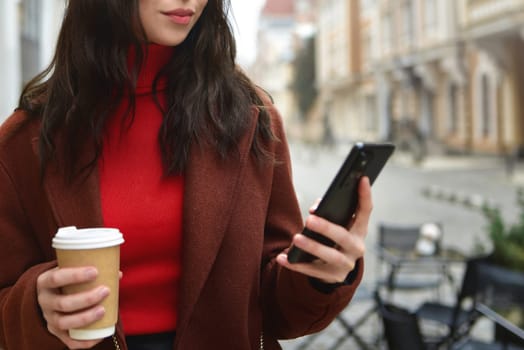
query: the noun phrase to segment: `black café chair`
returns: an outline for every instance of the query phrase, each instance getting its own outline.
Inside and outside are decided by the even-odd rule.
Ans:
[[[438,340],[428,339],[424,339],[423,335],[420,329],[417,315],[405,308],[382,300],[379,291],[375,295],[378,311],[382,320],[384,339],[389,350],[416,350],[437,349]]]
[[[451,279],[446,265],[436,258],[440,252],[443,233],[442,225],[438,223],[413,224],[379,223],[378,228],[377,246],[378,268],[378,287],[387,289],[389,296],[395,291],[435,290],[438,300],[440,295],[439,290],[443,283]],[[423,254],[417,251],[417,243],[421,237],[421,230],[425,225],[432,225],[436,229],[440,230],[440,234],[434,240],[434,250]]]
[[[524,281],[521,274],[505,271],[489,263],[491,258],[484,256],[467,259],[462,284],[454,305],[435,302],[425,302],[415,311],[419,321],[442,325],[446,330],[439,345],[448,347],[461,345],[463,349],[476,349],[473,344],[481,348],[493,349],[524,349],[524,331],[511,324],[491,310],[487,305],[494,305],[503,308],[507,305],[514,305],[524,309]],[[480,317],[486,317],[493,322],[495,329],[494,344],[486,344],[471,339],[470,334],[473,327]]]
[[[479,287],[477,293],[477,309],[484,316],[494,322],[495,328],[494,336],[496,341],[508,346],[524,349],[524,330],[515,325],[494,310],[508,311],[511,310],[519,312],[521,316],[524,314],[524,273],[507,269],[492,263],[489,257],[481,262],[476,270]]]
[[[410,311],[406,308],[383,301],[378,293],[376,293],[376,300],[380,316],[382,320],[384,336],[388,350],[433,350],[437,349],[460,350],[522,350],[522,348],[509,344],[505,344],[496,341],[491,343],[477,340],[470,338],[464,338],[459,342],[451,344],[443,345],[440,338],[424,336],[421,331],[419,323],[420,321],[416,313]],[[505,329],[509,332],[512,330]]]
[[[454,304],[448,304],[440,302],[429,301],[422,304],[416,311],[417,316],[422,320],[444,328],[444,334],[442,340],[443,343],[451,343],[455,342],[468,333],[478,318],[479,315],[476,309],[476,295],[478,291],[478,276],[477,271],[479,264],[486,259],[485,256],[467,259],[460,289],[457,294]]]

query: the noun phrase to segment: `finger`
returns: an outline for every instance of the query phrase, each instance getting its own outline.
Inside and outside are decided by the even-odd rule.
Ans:
[[[338,249],[333,249],[308,238],[300,233],[294,237],[294,243],[300,248],[316,256],[325,262],[346,268],[351,267],[355,260],[363,256],[365,252],[365,235],[354,234],[352,228],[352,232],[348,232],[344,227],[336,225],[322,218],[313,215],[307,218],[307,224],[308,228],[323,235],[333,241],[336,245]],[[344,253],[345,257],[338,256],[333,254],[340,252]],[[365,233],[367,229],[367,225],[363,231]],[[351,260],[346,260],[346,258]]]
[[[287,258],[287,254],[282,253],[277,256],[277,262],[281,265],[291,270],[302,273],[309,276],[319,278],[325,277],[326,273],[322,272],[319,266],[320,264],[315,262],[309,263],[294,263],[292,264],[288,262]]]
[[[91,349],[101,342],[103,341],[103,339],[84,341],[78,341],[71,338],[70,338],[65,341],[63,341],[69,349]]]
[[[337,271],[345,271],[344,276],[350,271],[354,269],[356,260],[364,255],[365,247],[364,241],[360,237],[347,233],[349,232],[343,230],[345,233],[345,239],[341,241],[339,249],[335,249],[324,245],[301,234],[298,234],[294,237],[293,242],[297,247],[315,256],[326,264],[332,267]]]
[[[315,256],[326,264],[334,266],[338,269],[348,270],[352,270],[355,264],[355,260],[362,256],[364,252],[364,244],[356,241],[359,241],[346,232],[347,240],[350,243],[342,243],[347,246],[341,246],[337,249],[326,246],[302,235],[298,235],[294,241],[294,244],[301,249]]]
[[[306,221],[306,227],[311,230],[320,234],[328,238],[334,242],[339,245],[346,239],[349,234],[348,230],[343,227],[330,222],[323,218],[314,215],[310,215]]]
[[[81,267],[77,268],[58,268],[47,271],[40,275],[37,280],[37,286],[40,288],[54,289],[63,287],[68,285],[88,282],[96,279],[98,272],[95,267]]]
[[[359,183],[359,204],[356,213],[354,222],[351,228],[351,231],[364,238],[367,234],[367,231],[369,220],[373,207],[371,188],[370,182],[368,177],[363,177]]]
[[[301,273],[306,275],[312,277],[319,279],[327,283],[331,283],[342,282],[345,278],[346,274],[340,273],[338,277],[333,272],[333,267],[323,263],[319,259],[311,263],[294,263],[292,264],[288,262],[286,253],[282,253],[277,256],[277,262],[281,265],[293,271]]]
[[[105,310],[103,306],[98,305],[91,308],[84,310],[80,312],[69,314],[57,313],[59,312],[54,313],[48,323],[50,323],[52,327],[58,330],[65,331],[74,328],[82,328],[91,324],[101,319],[105,315]]]
[[[301,234],[297,234],[293,240],[293,244],[304,251],[311,254],[315,256],[322,261],[329,264],[339,267],[345,268],[351,265],[350,261],[348,261],[346,256],[336,249],[325,245],[320,243]]]
[[[70,313],[75,312],[92,307],[98,304],[104,300],[110,293],[109,288],[105,286],[101,286],[85,292],[67,295],[54,295],[53,299],[52,304],[53,311],[58,311],[64,313]]]

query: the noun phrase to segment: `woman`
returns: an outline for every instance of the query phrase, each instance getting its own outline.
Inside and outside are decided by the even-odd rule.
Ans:
[[[22,94],[19,107],[0,129],[0,323],[0,345],[4,350],[102,349],[280,349],[277,339],[297,337],[325,328],[350,300],[362,276],[363,243],[371,209],[370,185],[366,178],[359,186],[361,206],[349,231],[310,214],[305,225],[337,242],[337,249],[324,247],[299,234],[303,224],[291,180],[289,155],[280,117],[267,95],[255,86],[235,65],[235,44],[227,20],[228,0],[76,0],[68,3],[54,58],[49,68],[27,85]],[[111,292],[104,285],[86,293],[65,296],[60,293],[61,287],[94,279],[98,271],[91,267],[58,270],[50,240],[59,227],[74,225],[78,227],[118,226],[125,236],[121,260],[120,318],[114,338],[80,342],[69,337],[67,330],[94,322],[105,314],[99,302]],[[320,259],[310,264],[288,264],[285,250],[292,242]]]

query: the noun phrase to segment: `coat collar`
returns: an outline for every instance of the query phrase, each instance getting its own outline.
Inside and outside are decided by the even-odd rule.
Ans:
[[[177,332],[181,334],[188,323],[190,316],[214,262],[226,231],[228,222],[232,214],[241,176],[248,158],[255,131],[256,118],[252,118],[252,124],[239,143],[238,151],[225,163],[210,146],[193,144],[185,177],[183,225],[184,229],[183,236],[182,257],[183,271],[180,284]],[[103,225],[100,200],[98,168],[94,169],[83,182],[79,181],[69,184],[65,182],[60,164],[54,160],[48,168],[43,182],[58,226],[99,227]],[[93,152],[85,152],[81,158],[82,162],[91,159]],[[36,153],[38,148],[37,140],[33,140],[33,147]]]

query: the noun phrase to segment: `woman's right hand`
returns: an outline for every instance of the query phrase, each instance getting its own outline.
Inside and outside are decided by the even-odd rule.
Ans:
[[[88,325],[102,318],[105,312],[104,308],[100,305],[101,301],[109,295],[109,288],[101,286],[88,291],[76,294],[66,295],[61,293],[61,288],[65,286],[92,281],[97,277],[98,271],[93,267],[81,267],[77,268],[56,268],[42,273],[37,279],[37,299],[47,324],[48,331],[57,337],[70,349],[88,349],[93,347],[102,341],[103,339],[83,341],[74,340],[68,335],[68,330],[72,328],[80,328]]]

